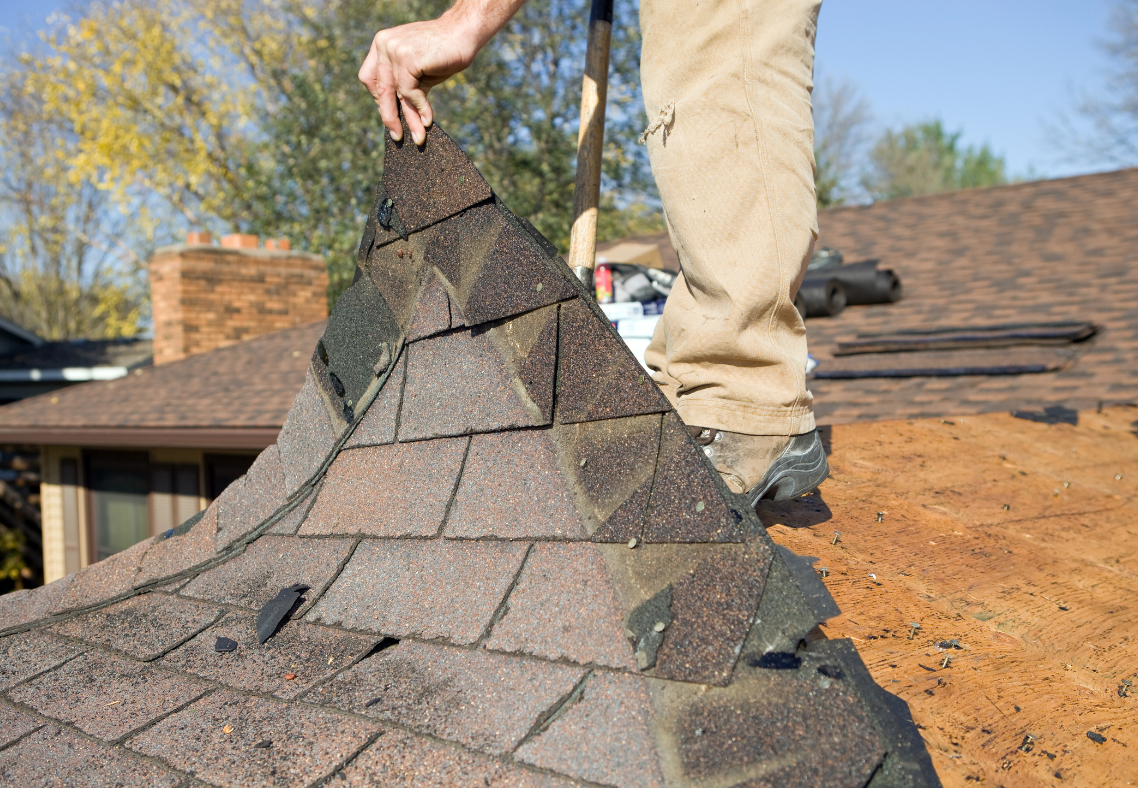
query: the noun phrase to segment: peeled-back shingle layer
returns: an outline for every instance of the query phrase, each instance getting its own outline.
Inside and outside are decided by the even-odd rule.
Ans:
[[[290,786],[723,786],[921,786],[938,784],[904,704],[875,686],[850,643],[806,636],[834,607],[792,554],[776,549],[753,511],[726,489],[676,416],[546,240],[502,205],[456,145],[436,125],[423,148],[388,141],[384,177],[361,244],[357,277],[335,308],[279,440],[205,512],[187,523],[49,586],[0,598],[0,782],[7,784]],[[273,636],[260,644],[256,613],[284,588],[307,587]]]

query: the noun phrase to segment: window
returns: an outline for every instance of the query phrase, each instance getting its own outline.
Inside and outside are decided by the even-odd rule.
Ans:
[[[149,487],[149,458],[146,452],[91,452],[86,455],[92,536],[92,561],[98,561],[126,549],[150,536]]]
[[[191,464],[152,463],[150,467],[150,489],[151,529],[154,534],[159,534],[184,522],[200,510],[199,499],[200,491],[198,465]]]

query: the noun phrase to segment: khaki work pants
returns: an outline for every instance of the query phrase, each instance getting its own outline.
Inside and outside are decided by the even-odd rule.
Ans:
[[[796,435],[814,429],[812,397],[805,387],[806,329],[793,303],[817,236],[811,100],[815,31],[821,0],[641,0],[642,88],[650,122],[645,138],[672,240],[684,269],[670,295],[644,360],[685,423],[754,435]]]

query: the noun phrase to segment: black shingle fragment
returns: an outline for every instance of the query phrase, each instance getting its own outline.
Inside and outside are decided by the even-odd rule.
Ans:
[[[1086,737],[1099,744],[1103,744],[1106,742],[1106,738],[1099,733],[1092,730],[1087,732]]]
[[[226,637],[218,637],[215,642],[214,649],[216,652],[225,653],[236,651],[238,645],[237,641]]]
[[[283,589],[271,600],[262,607],[258,614],[256,623],[258,640],[262,645],[275,633],[282,622],[288,615],[300,598],[302,593],[309,589],[309,585],[298,583]]]

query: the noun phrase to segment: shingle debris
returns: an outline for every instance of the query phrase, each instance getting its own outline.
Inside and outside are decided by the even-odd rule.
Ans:
[[[274,635],[280,625],[293,609],[303,592],[311,588],[305,584],[299,583],[287,587],[278,592],[276,596],[263,606],[259,612],[256,620],[257,636],[259,643],[263,644]]]

